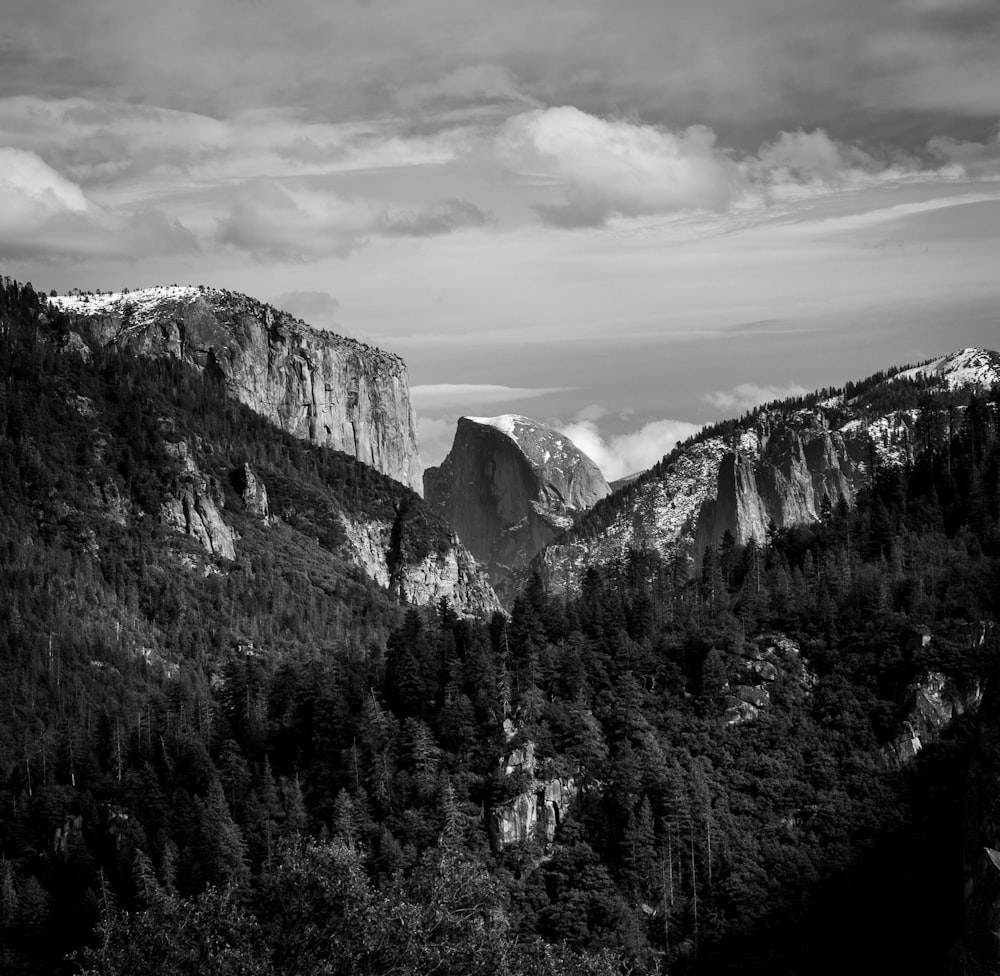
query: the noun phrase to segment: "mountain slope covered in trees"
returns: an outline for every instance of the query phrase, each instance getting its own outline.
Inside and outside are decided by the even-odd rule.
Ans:
[[[496,973],[925,973],[989,971],[996,961],[975,927],[979,907],[989,916],[989,887],[977,887],[981,846],[1000,847],[990,808],[998,611],[1000,588],[1000,432],[996,396],[968,395],[948,425],[949,400],[932,393],[922,404],[930,436],[907,465],[884,467],[853,501],[830,506],[820,521],[776,531],[761,543],[727,538],[706,553],[701,570],[642,551],[585,571],[576,589],[548,591],[536,576],[505,616],[460,617],[448,603],[404,610],[345,558],[331,508],[363,512],[404,507],[406,489],[353,462],[282,436],[175,365],[112,356],[89,364],[37,335],[31,294],[5,289],[0,344],[0,908],[0,968],[5,973]],[[573,784],[551,838],[537,828],[517,844],[489,836],[490,817],[553,780]],[[234,561],[156,514],[202,490],[234,531]],[[434,520],[413,503],[399,531],[401,549],[435,546]],[[263,479],[276,522],[266,524],[231,475],[248,465]],[[188,442],[200,476],[168,444]],[[530,748],[535,769],[509,761]],[[968,878],[975,909],[966,917],[963,893]]]

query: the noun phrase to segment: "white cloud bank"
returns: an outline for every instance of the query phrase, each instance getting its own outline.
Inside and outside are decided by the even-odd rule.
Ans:
[[[581,419],[558,427],[578,448],[595,462],[609,482],[646,470],[657,462],[680,442],[693,435],[700,429],[700,425],[670,419],[654,420],[632,432],[604,437],[594,419]]]
[[[565,186],[566,203],[538,207],[548,221],[565,226],[583,226],[601,223],[612,215],[636,216],[645,213],[699,208],[722,209],[733,200],[740,178],[738,169],[716,145],[715,132],[703,126],[692,126],[678,133],[624,121],[607,121],[569,106],[523,112],[508,119],[497,139],[499,157],[518,172],[557,180]]]
[[[742,383],[727,391],[716,391],[705,394],[704,400],[721,411],[737,412],[751,409],[766,403],[807,394],[809,391],[800,385],[793,383],[783,387],[773,386],[764,386],[751,383]]]
[[[756,209],[801,198],[905,181],[1000,177],[1000,137],[984,144],[931,139],[923,158],[897,150],[874,151],[832,139],[824,129],[782,131],[752,154],[741,155],[717,144],[716,134],[707,126],[695,125],[679,131],[623,120],[604,120],[569,105],[523,112],[508,118],[496,138],[495,151],[500,161],[527,183],[561,191],[561,202],[535,204],[544,221],[563,227],[598,226],[613,218],[700,211],[723,212]]]
[[[0,256],[7,258],[37,258],[68,256],[96,256],[128,259],[151,254],[175,254],[197,250],[196,240],[187,229],[155,209],[141,209],[121,214],[99,207],[88,198],[81,187],[55,170],[34,152],[0,146]]]

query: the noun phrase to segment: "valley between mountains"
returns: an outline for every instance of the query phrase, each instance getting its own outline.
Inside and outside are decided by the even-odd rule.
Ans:
[[[1000,744],[1000,353],[972,347],[761,407],[702,429],[649,469],[613,486],[566,435],[529,416],[462,417],[445,461],[421,473],[406,365],[398,356],[314,327],[246,295],[194,286],[50,296],[3,278],[0,302],[0,970],[6,974],[245,973],[964,973],[1000,971]]]

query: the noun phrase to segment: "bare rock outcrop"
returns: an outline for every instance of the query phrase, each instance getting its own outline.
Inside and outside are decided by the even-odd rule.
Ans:
[[[818,679],[802,658],[798,643],[782,635],[769,635],[745,652],[737,667],[737,682],[726,688],[725,707],[723,720],[728,727],[753,721],[772,705],[772,698],[778,685],[783,685],[787,693],[809,694]]]
[[[293,435],[349,454],[419,491],[420,475],[415,420],[410,402],[406,366],[399,357],[347,338],[313,328],[283,312],[234,292],[188,287],[158,287],[126,293],[51,298],[51,304],[69,314],[73,332],[92,346],[114,346],[148,356],[170,356],[222,378],[230,394]]]
[[[242,467],[233,472],[232,479],[234,486],[241,496],[245,510],[250,514],[267,523],[270,517],[268,495],[266,486],[247,462]]]
[[[343,514],[341,518],[352,559],[377,583],[399,597],[402,602],[413,605],[424,605],[446,599],[458,613],[475,616],[487,616],[501,608],[498,598],[476,562],[452,533],[447,543],[415,558],[409,558],[402,550],[397,526],[387,521],[358,521]]]
[[[580,792],[579,787],[572,777],[555,777],[539,778],[534,743],[529,741],[509,751],[501,762],[506,776],[519,775],[526,780],[527,789],[508,801],[493,807],[489,814],[488,829],[494,847],[498,849],[520,843],[535,841],[547,848],[554,841],[556,830]],[[512,723],[508,719],[505,723],[505,733],[510,740],[514,734]]]
[[[193,538],[210,554],[231,560],[236,558],[236,533],[223,519],[220,511],[224,506],[224,496],[221,486],[214,477],[201,471],[187,440],[166,443],[167,452],[179,463],[181,471],[174,477],[164,498],[160,513],[160,522]]]

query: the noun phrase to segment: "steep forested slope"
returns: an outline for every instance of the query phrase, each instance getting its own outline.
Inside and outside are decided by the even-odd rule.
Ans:
[[[4,973],[431,973],[941,973],[950,950],[957,971],[990,971],[989,948],[974,931],[963,939],[963,889],[995,833],[987,803],[997,694],[986,693],[997,663],[1000,580],[1000,440],[996,396],[966,398],[960,412],[933,394],[920,407],[928,434],[910,465],[884,467],[853,503],[827,506],[819,523],[774,531],[761,544],[726,537],[706,553],[696,579],[684,563],[641,552],[586,570],[577,588],[548,592],[536,577],[506,617],[460,618],[447,603],[401,611],[345,559],[330,508],[367,512],[411,497],[399,485],[388,503],[376,473],[256,427],[254,418],[176,368],[112,357],[90,365],[13,326],[37,308],[28,294],[6,291],[2,323],[0,636],[0,964]],[[202,492],[234,531],[235,561],[157,514]],[[399,530],[401,549],[434,546],[433,521],[414,508]],[[245,464],[268,486],[269,524],[246,486]],[[989,917],[989,889],[971,887],[977,910]],[[515,842],[496,823],[524,827]]]

